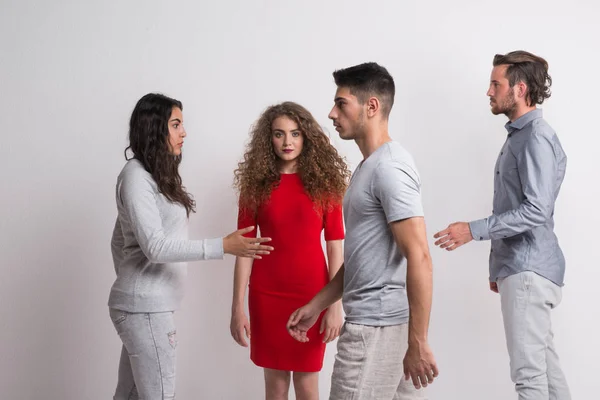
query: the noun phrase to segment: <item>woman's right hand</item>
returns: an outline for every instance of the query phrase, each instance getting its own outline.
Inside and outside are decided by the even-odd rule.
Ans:
[[[249,238],[242,236],[254,230],[254,226],[250,226],[236,231],[226,236],[223,240],[223,247],[224,253],[231,254],[240,257],[247,257],[255,259],[261,259],[261,255],[267,255],[275,249],[270,246],[262,245],[261,243],[269,242],[272,238]]]
[[[249,340],[251,335],[250,329],[250,325],[248,319],[243,311],[242,311],[232,313],[230,327],[230,331],[233,338],[239,345],[245,347],[249,347],[244,337],[244,333]]]

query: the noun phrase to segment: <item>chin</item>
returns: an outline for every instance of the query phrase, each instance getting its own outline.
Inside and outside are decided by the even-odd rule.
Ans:
[[[350,139],[351,134],[350,136],[347,132],[344,131],[340,132],[338,130],[338,135],[341,139],[346,140]]]

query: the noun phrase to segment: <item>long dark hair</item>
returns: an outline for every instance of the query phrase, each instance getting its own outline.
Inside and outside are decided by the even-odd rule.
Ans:
[[[182,180],[179,174],[178,168],[182,158],[181,155],[175,156],[169,151],[169,133],[168,124],[173,108],[183,109],[181,102],[160,94],[151,93],[142,97],[137,103],[131,115],[129,134],[129,145],[125,150],[125,158],[128,159],[126,151],[131,150],[133,157],[141,162],[146,170],[150,173],[157,184],[159,191],[169,200],[180,204],[185,207],[188,217],[191,212],[195,212],[195,202],[182,184]]]

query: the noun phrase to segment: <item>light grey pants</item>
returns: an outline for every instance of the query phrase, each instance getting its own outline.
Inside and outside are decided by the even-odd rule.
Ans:
[[[403,370],[403,360],[408,348],[408,324],[380,327],[376,327],[345,323],[338,341],[331,386],[330,400],[417,400],[426,399],[423,389],[417,390],[413,385],[412,380],[405,380]]]
[[[559,359],[554,346],[550,311],[560,303],[562,296],[560,287],[549,280],[531,271],[527,271],[499,279],[497,283],[501,299],[501,304],[507,345],[510,361],[511,378],[515,385],[519,400],[570,400],[571,398],[567,383],[559,363]]]
[[[117,386],[114,400],[167,400],[175,399],[175,368],[177,339],[175,330],[173,312],[151,313],[131,313],[110,308],[110,316],[123,344],[120,361]]]

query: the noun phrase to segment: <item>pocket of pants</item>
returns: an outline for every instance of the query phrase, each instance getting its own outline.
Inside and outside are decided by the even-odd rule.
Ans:
[[[167,334],[169,342],[169,343],[174,350],[177,346],[178,340],[177,341],[176,331],[172,331]]]
[[[129,313],[126,312],[121,310],[111,309],[110,310],[110,317],[112,321],[115,326],[119,325],[124,322],[127,318]]]

